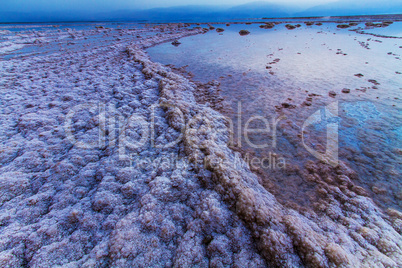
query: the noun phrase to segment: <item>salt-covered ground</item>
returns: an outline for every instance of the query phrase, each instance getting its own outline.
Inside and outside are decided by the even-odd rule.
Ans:
[[[5,267],[280,267],[397,267],[402,265],[402,213],[392,209],[382,212],[351,179],[355,172],[342,163],[336,169],[321,163],[310,163],[309,171],[322,195],[322,213],[301,213],[281,204],[262,185],[239,156],[228,147],[230,133],[224,130],[228,120],[206,103],[197,103],[197,86],[168,67],[151,61],[143,49],[165,41],[172,41],[182,36],[204,33],[203,29],[190,29],[172,25],[146,29],[97,29],[62,32],[54,31],[32,32],[27,35],[41,35],[41,45],[29,44],[34,53],[0,61],[1,118],[0,181],[0,266]],[[64,35],[76,41],[67,47],[60,43],[60,49],[47,50],[43,43],[51,44]],[[20,36],[7,33],[7,41],[18,45]],[[103,37],[90,39],[100,31]],[[78,40],[90,40],[83,44]]]

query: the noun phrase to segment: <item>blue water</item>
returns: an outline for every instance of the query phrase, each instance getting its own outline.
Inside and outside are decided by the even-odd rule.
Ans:
[[[240,115],[246,119],[255,116],[264,116],[269,122],[284,115],[288,118],[278,123],[277,146],[261,149],[248,146],[245,138],[241,136],[243,149],[248,150],[259,156],[263,156],[272,152],[284,157],[289,164],[301,167],[309,160],[318,160],[306,151],[299,136],[304,122],[315,112],[336,101],[339,109],[339,159],[343,161],[358,173],[358,183],[366,188],[381,203],[398,208],[402,208],[402,169],[401,165],[402,87],[402,70],[401,53],[402,39],[377,37],[359,34],[348,30],[366,26],[362,24],[348,29],[338,29],[335,23],[325,23],[321,26],[303,26],[294,30],[287,30],[283,24],[276,26],[272,29],[259,29],[260,24],[246,25],[231,25],[213,24],[226,30],[222,33],[211,31],[203,35],[182,38],[180,46],[176,47],[167,42],[147,50],[152,60],[181,67],[187,65],[186,70],[194,75],[193,80],[205,82],[217,79],[228,106],[223,113],[229,117],[237,128],[237,121]],[[306,144],[317,151],[324,152],[326,145],[326,125],[313,125],[306,129]],[[280,171],[266,170],[265,177],[272,181],[294,181],[302,185],[301,179]],[[396,22],[388,28],[374,29],[380,34],[384,35],[402,32],[402,23]],[[273,139],[269,135],[254,135],[253,143],[262,144]],[[373,187],[386,188],[387,194],[377,195],[371,191]],[[292,109],[278,109],[283,102],[297,106]],[[251,32],[246,36],[238,35],[242,28]],[[329,97],[329,91],[337,92],[335,98]],[[300,199],[307,193],[300,188]],[[351,93],[342,93],[343,88],[349,88]],[[311,98],[311,106],[302,105]],[[238,102],[242,102],[242,109],[239,114]],[[364,75],[360,78],[354,75],[360,73]]]

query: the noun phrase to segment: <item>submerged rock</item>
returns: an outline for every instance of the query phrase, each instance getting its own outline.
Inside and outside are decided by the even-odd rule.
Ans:
[[[330,97],[335,97],[337,95],[335,91],[330,91],[329,94]]]
[[[226,31],[222,28],[217,28],[216,30],[218,33]]]
[[[274,27],[276,25],[274,23],[270,23],[268,22],[264,24],[259,26],[260,28],[265,29],[270,29]]]
[[[392,24],[394,23],[391,21],[383,21],[385,22],[378,23],[368,22],[364,24],[368,27],[379,27],[377,28],[383,27],[387,27]]]
[[[171,44],[177,47],[178,46],[182,43],[177,40],[174,40]]]
[[[338,27],[336,28],[341,28],[341,29],[345,28],[349,28],[351,26],[347,24],[340,24],[336,26]]]
[[[387,27],[392,24],[394,23],[391,21],[385,21],[383,22],[382,23],[382,27]]]
[[[285,26],[288,30],[292,30],[296,28],[296,26],[290,24],[286,24]]]
[[[373,83],[375,85],[379,85],[381,84],[376,81],[377,80],[372,79],[369,79],[368,82]]]
[[[247,30],[240,30],[239,33],[242,37],[243,36],[250,34],[251,33]]]

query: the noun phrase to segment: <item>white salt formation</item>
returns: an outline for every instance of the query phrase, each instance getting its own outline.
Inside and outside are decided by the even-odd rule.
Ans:
[[[321,195],[321,213],[300,213],[279,203],[272,194],[259,184],[258,179],[245,165],[235,167],[236,155],[227,145],[230,133],[223,131],[228,120],[206,104],[197,103],[195,97],[196,85],[163,65],[150,61],[143,49],[161,42],[173,41],[187,35],[203,33],[203,29],[190,30],[177,24],[149,30],[158,34],[145,38],[123,38],[114,44],[97,44],[50,54],[1,61],[1,84],[0,215],[0,267],[273,267],[402,267],[402,213],[392,209],[385,214],[365,195],[364,190],[350,182],[354,172],[343,164],[334,170],[321,163],[311,163],[308,169],[317,184],[317,190]],[[137,141],[144,136],[144,129],[129,120],[133,114],[149,123],[154,121],[155,145],[163,145],[173,142],[183,134],[182,141],[168,148],[161,148],[146,141],[142,146],[126,146],[121,136]],[[175,165],[137,166],[121,156],[132,156],[136,159],[177,159]],[[106,37],[125,32],[131,35],[144,34],[145,30],[110,30],[98,28]],[[98,115],[103,109],[107,117],[107,124]],[[165,109],[157,108],[152,119],[151,108],[158,104]],[[86,32],[82,29],[76,39],[85,38]],[[105,133],[106,139],[98,142],[100,133]]]

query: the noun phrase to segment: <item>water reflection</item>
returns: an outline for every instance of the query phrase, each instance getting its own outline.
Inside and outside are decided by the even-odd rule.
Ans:
[[[319,109],[335,101],[339,101],[339,158],[358,173],[354,182],[364,187],[379,204],[398,208],[402,208],[401,156],[402,88],[401,61],[400,57],[402,40],[363,35],[344,29],[337,29],[335,24],[325,22],[323,26],[303,26],[294,30],[287,30],[283,24],[270,29],[261,29],[256,25],[246,25],[216,26],[226,29],[222,34],[212,31],[206,34],[181,39],[181,47],[174,47],[169,43],[150,48],[148,52],[153,60],[181,67],[187,65],[187,70],[194,75],[194,80],[206,82],[214,79],[219,81],[222,93],[228,104],[224,113],[232,119],[237,129],[240,115],[246,119],[241,122],[243,129],[248,117],[261,116],[274,121],[285,115],[287,119],[278,120],[277,141],[276,147],[260,149],[252,148],[242,136],[242,150],[264,158],[274,154],[285,158],[289,167],[288,171],[267,169],[258,171],[265,187],[275,194],[284,203],[291,201],[304,205],[317,200],[317,196],[310,194],[315,184],[307,183],[303,171],[310,160],[316,160],[304,147],[301,141],[301,128],[306,119]],[[324,152],[326,145],[326,127],[323,125],[306,128],[306,144],[315,150]],[[254,145],[272,139],[272,134],[253,134],[248,138]],[[237,33],[242,29],[250,30],[251,34],[242,37]],[[402,23],[394,23],[391,30],[402,29]],[[240,113],[237,102],[241,102],[242,108]],[[254,128],[259,126],[256,120]],[[296,168],[301,172],[293,172]],[[361,24],[355,28],[365,26]]]

